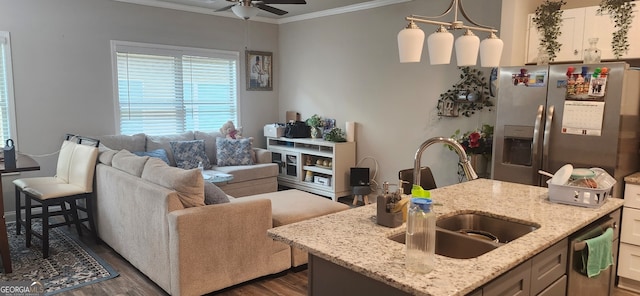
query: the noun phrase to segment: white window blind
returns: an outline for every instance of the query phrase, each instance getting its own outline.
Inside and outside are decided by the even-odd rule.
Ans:
[[[16,144],[17,142],[15,128],[15,119],[13,85],[11,59],[11,50],[9,33],[7,32],[0,31],[0,142],[1,146],[5,146],[6,139],[12,138]]]
[[[178,133],[190,130],[215,131],[229,120],[239,123],[237,90],[238,92],[238,52],[196,49],[114,41],[114,51],[116,63],[118,107],[120,118],[120,134],[133,134],[143,132],[152,135]]]

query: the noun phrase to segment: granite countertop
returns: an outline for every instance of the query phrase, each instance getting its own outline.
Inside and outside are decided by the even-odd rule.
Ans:
[[[626,183],[633,184],[640,184],[640,172],[637,172],[635,173],[625,177],[624,180]]]
[[[405,224],[396,228],[389,228],[378,225],[375,221],[376,205],[372,204],[292,224],[270,229],[267,234],[274,239],[305,250],[314,255],[409,293],[420,295],[464,295],[474,290],[592,222],[622,206],[623,199],[610,198],[598,209],[586,208],[552,203],[548,200],[547,188],[483,179],[472,181],[436,189],[431,191],[432,198],[443,205],[433,207],[439,219],[461,213],[479,212],[520,222],[524,221],[539,224],[540,228],[481,256],[470,259],[455,259],[436,255],[434,270],[426,274],[413,273],[405,269],[405,246],[387,238],[392,235],[405,232]]]

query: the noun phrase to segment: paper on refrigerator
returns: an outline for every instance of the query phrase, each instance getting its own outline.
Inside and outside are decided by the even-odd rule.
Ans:
[[[601,136],[604,113],[605,102],[595,101],[571,101],[567,100],[564,104],[564,108],[562,122],[562,133],[569,134],[593,136]]]

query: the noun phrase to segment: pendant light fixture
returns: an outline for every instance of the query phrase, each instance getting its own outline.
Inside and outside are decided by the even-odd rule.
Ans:
[[[464,10],[461,0],[451,0],[449,8],[439,16],[431,17],[412,15],[405,18],[410,24],[398,34],[398,44],[400,60],[402,63],[409,62],[419,62],[424,40],[424,33],[415,23],[422,23],[438,25],[438,29],[427,38],[427,44],[431,65],[449,64],[453,46],[453,35],[447,29],[451,30],[466,29],[464,35],[457,38],[455,42],[457,66],[471,66],[476,65],[479,50],[482,67],[498,67],[501,58],[503,43],[496,35],[497,30],[488,26],[480,25],[470,19]],[[452,11],[454,12],[454,20],[450,22],[437,21],[432,19],[443,17]],[[480,42],[479,38],[471,30],[486,32],[490,34],[488,38]],[[467,26],[457,18],[459,11],[473,26]]]

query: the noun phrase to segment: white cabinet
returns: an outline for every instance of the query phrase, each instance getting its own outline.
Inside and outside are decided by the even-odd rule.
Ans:
[[[614,60],[615,57],[611,48],[611,43],[613,34],[617,29],[609,15],[597,15],[598,6],[585,7],[585,19],[583,39],[583,48],[586,49],[589,47],[588,39],[593,38],[598,38],[597,46],[601,51],[601,56],[602,60]],[[638,40],[637,36],[640,36],[640,8],[637,4],[634,8],[634,17],[630,28],[627,34],[628,40],[630,44],[629,51],[621,57],[621,59],[632,58],[640,58],[640,43]]]
[[[573,61],[582,60],[583,48],[583,36],[585,20],[585,8],[577,8],[575,9],[568,9],[563,11],[561,30],[561,34],[558,38],[558,41],[561,45],[561,49],[556,55],[555,62],[564,61]],[[529,14],[528,44],[527,45],[526,63],[536,63],[541,36],[537,30],[533,18],[536,14]]]
[[[356,153],[356,142],[332,142],[319,139],[302,138],[298,139],[281,138],[267,138],[267,148],[272,154],[272,161],[279,164],[278,184],[284,186],[294,188],[329,197],[336,202],[339,197],[351,195],[351,190],[349,180],[350,168],[355,167]]]
[[[600,6],[590,6],[581,8],[567,9],[563,11],[563,20],[561,28],[562,33],[557,41],[562,44],[561,48],[554,62],[571,62],[582,61],[585,48],[589,48],[589,44],[588,40],[591,38],[598,38],[597,48],[601,50],[601,59],[605,61],[608,60],[615,60],[611,47],[611,43],[613,32],[617,30],[612,19],[607,15],[598,15],[596,11]],[[627,34],[629,45],[629,51],[619,59],[636,59],[640,58],[640,39],[635,37],[640,35],[640,8],[637,4],[634,10],[634,16],[632,24]],[[536,59],[540,40],[540,36],[533,21],[534,14],[529,14],[528,19],[527,42],[526,46],[525,63],[536,63]]]
[[[618,286],[624,288],[640,292],[640,185],[626,183],[624,197],[625,201],[622,216],[619,257],[617,274],[619,278]]]

